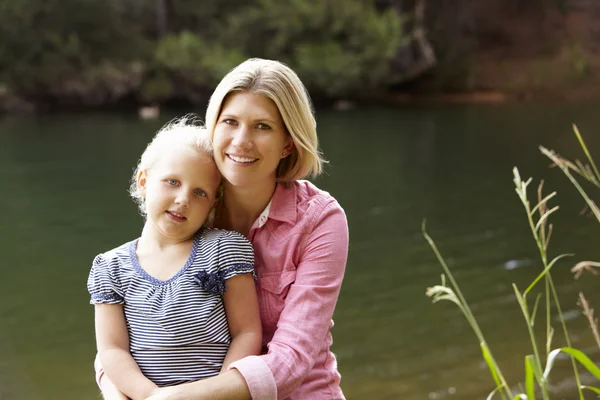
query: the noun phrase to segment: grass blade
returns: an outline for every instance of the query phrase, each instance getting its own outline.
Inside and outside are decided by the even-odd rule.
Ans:
[[[557,193],[558,192],[553,192],[547,196],[540,201],[538,203],[530,212],[530,216],[531,214],[533,216],[538,209],[542,206],[546,204],[548,200],[554,197]]]
[[[589,386],[581,386],[582,389],[587,389],[599,395],[600,398],[600,389],[595,387]]]
[[[501,381],[495,364],[487,346],[484,342],[481,342],[480,345],[483,357],[490,371],[494,381],[496,385],[496,390],[502,389],[503,385]]]
[[[542,215],[542,216],[538,221],[535,227],[535,229],[537,232],[539,228],[549,216],[550,215],[559,209],[559,206],[555,206]]]
[[[502,388],[503,387],[497,387],[490,393],[486,399],[487,400],[492,400],[494,395],[497,393],[499,393]]]
[[[544,380],[546,380],[548,376],[551,371],[554,362],[559,353],[562,352],[569,354],[591,373],[593,375],[600,380],[600,368],[593,363],[584,353],[579,350],[572,348],[568,347],[564,347],[553,350],[548,356],[547,364],[544,373]]]
[[[573,125],[573,129],[576,136],[589,162],[595,173],[596,177],[597,180],[600,181],[600,174],[592,157],[576,125]]]
[[[532,354],[525,357],[525,378],[526,394],[528,399],[535,399],[535,383],[534,368],[535,360]]]
[[[535,324],[535,319],[537,311],[539,304],[539,302],[541,298],[541,294],[538,294],[538,295],[536,298],[534,306],[531,317],[531,326],[533,327]]]
[[[529,286],[524,292],[523,295],[526,296],[541,279],[547,274],[557,261],[565,257],[572,256],[574,255],[572,254],[563,254],[554,258],[548,265]]]

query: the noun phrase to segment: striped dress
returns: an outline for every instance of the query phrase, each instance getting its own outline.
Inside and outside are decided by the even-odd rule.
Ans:
[[[129,334],[130,352],[145,376],[160,387],[174,385],[213,376],[219,373],[231,340],[222,295],[225,289],[225,280],[239,274],[254,273],[254,261],[252,245],[241,234],[216,229],[202,228],[195,236],[191,253],[184,267],[169,280],[163,281],[153,278],[140,267],[136,254],[137,239],[95,257],[87,283],[92,304],[123,304]]]

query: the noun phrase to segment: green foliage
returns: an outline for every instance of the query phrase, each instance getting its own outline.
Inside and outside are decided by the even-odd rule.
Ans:
[[[376,89],[395,80],[389,65],[403,39],[401,16],[390,10],[381,13],[376,10],[372,1],[358,0],[350,2],[343,0],[326,1],[308,0],[294,0],[287,2],[275,0],[260,0],[242,12],[232,16],[229,20],[228,40],[235,42],[250,55],[280,59],[292,66],[310,89],[331,96],[357,96],[361,89]]]
[[[390,63],[403,41],[402,18],[391,10],[381,12],[375,9],[374,0],[293,0],[286,2],[275,0],[254,0],[247,2],[236,0],[165,0],[161,2],[142,2],[135,0],[1,0],[0,8],[0,82],[18,96],[34,100],[38,98],[77,98],[95,104],[103,98],[110,102],[129,93],[135,93],[145,101],[163,101],[184,96],[193,101],[206,97],[229,70],[248,57],[262,57],[281,60],[293,67],[314,94],[332,97],[355,97],[397,81],[390,68]],[[158,23],[159,16],[166,24],[166,35]]]
[[[168,99],[175,96],[175,88],[172,82],[164,72],[158,72],[151,76],[146,78],[139,89],[138,93],[142,101],[147,103],[158,102]]]
[[[134,60],[144,49],[142,38],[132,24],[127,23],[118,0],[48,0],[44,1],[30,0],[4,0],[0,6],[0,40],[3,44],[0,54],[0,80],[16,91],[26,95],[34,95],[45,91],[62,80],[76,76],[82,76],[97,68],[98,64],[108,60],[114,65]]]
[[[161,39],[157,44],[154,56],[155,61],[158,67],[166,70],[182,78],[187,82],[199,86],[214,87],[225,74],[238,64],[247,58],[242,52],[234,49],[229,49],[217,43],[211,42],[189,31],[184,31],[179,34],[169,35]]]

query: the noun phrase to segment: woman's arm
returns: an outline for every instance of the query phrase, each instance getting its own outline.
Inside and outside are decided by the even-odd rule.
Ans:
[[[231,363],[247,356],[260,354],[262,338],[262,331],[258,303],[254,281],[252,274],[246,273],[229,278],[226,282],[226,290],[223,297],[229,328],[232,340],[222,367],[221,373],[226,372]]]
[[[122,305],[112,304],[95,304],[95,322],[97,346],[100,360],[106,375],[102,381],[104,386],[109,383],[104,381],[107,376],[118,390],[132,399],[144,399],[150,396],[158,389],[156,385],[144,376],[129,351],[129,339]]]
[[[331,200],[313,213],[306,213],[303,218],[314,222],[304,240],[299,247],[300,254],[294,282],[286,295],[284,306],[277,323],[277,328],[272,339],[268,344],[268,354],[257,357],[247,357],[229,366],[238,370],[245,379],[253,398],[258,399],[284,399],[290,396],[301,384],[314,366],[318,354],[331,345],[329,331],[332,325],[332,318],[341,287],[346,265],[349,239],[347,222],[344,212],[335,200]]]

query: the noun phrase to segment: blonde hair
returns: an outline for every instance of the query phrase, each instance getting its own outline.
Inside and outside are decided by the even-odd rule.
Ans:
[[[145,217],[146,213],[145,197],[140,193],[138,185],[138,176],[141,171],[148,172],[159,159],[164,151],[171,148],[175,145],[181,145],[188,146],[192,149],[213,159],[213,151],[210,136],[198,117],[192,114],[189,114],[184,117],[173,119],[162,127],[145,149],[131,178],[129,192],[131,197],[138,205],[140,213]]]
[[[220,82],[211,97],[207,109],[205,120],[206,126],[211,137],[213,136],[215,127],[223,104],[226,98],[230,93],[238,91],[245,91],[265,96],[274,102],[280,113],[288,133],[295,144],[291,154],[281,160],[278,166],[276,175],[278,182],[288,182],[310,176],[316,176],[320,174],[325,161],[318,147],[316,124],[310,99],[307,90],[295,72],[283,63],[276,61],[256,58],[252,58],[245,61],[230,71]]]

